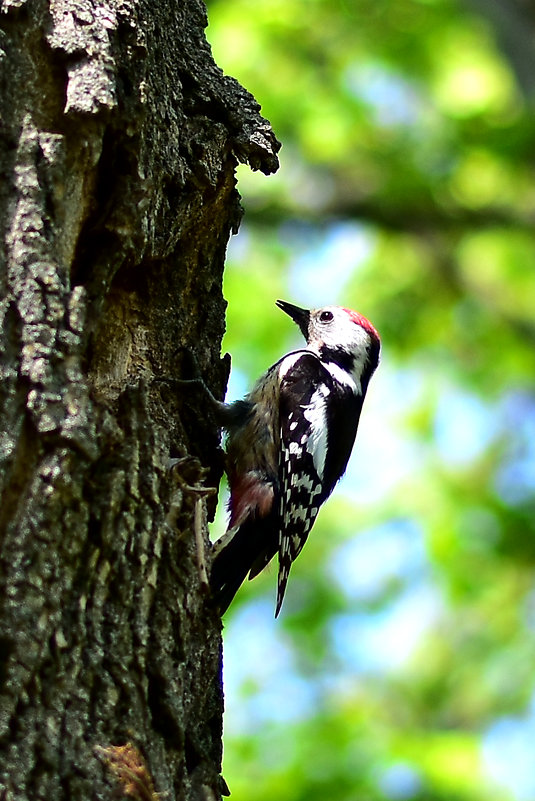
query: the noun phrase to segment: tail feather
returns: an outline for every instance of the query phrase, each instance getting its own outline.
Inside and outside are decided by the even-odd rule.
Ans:
[[[215,543],[214,548],[210,580],[214,601],[221,614],[225,612],[248,574],[254,570],[254,576],[270,561],[277,551],[277,539],[273,524],[268,518],[246,520],[233,534],[231,529],[219,540]]]

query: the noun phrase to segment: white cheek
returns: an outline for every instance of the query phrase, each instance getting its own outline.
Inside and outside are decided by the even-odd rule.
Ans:
[[[355,363],[355,368],[353,374],[349,374],[334,362],[328,362],[324,365],[334,379],[339,383],[350,388],[354,393],[359,394],[361,393],[360,375],[362,371],[362,366],[359,367],[360,362],[357,360]]]

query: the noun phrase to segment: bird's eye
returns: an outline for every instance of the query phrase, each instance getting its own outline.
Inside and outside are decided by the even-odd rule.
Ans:
[[[320,317],[321,318],[319,318],[321,322],[328,322],[332,321],[333,317],[334,316],[332,312],[327,310],[322,312],[321,311]]]

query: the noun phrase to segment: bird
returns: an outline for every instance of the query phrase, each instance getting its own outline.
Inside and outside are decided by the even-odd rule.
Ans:
[[[213,544],[210,583],[214,601],[221,614],[226,611],[246,577],[255,578],[278,553],[278,574],[275,618],[280,613],[292,564],[302,550],[320,509],[345,471],[353,446],[368,384],[379,362],[380,338],[375,328],[364,316],[348,308],[332,305],[307,310],[278,299],[275,304],[296,323],[306,340],[306,346],[287,353],[268,369],[244,398],[229,404],[217,402],[221,424],[227,430],[226,467],[230,492],[228,530]]]

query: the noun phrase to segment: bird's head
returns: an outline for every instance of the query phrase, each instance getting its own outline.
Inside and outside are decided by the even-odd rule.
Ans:
[[[299,327],[307,342],[307,347],[318,355],[323,362],[337,364],[352,374],[355,379],[360,378],[364,372],[369,378],[377,366],[380,352],[380,339],[377,331],[367,318],[355,311],[344,307],[331,305],[309,310],[304,309],[284,301],[278,300],[276,305],[290,316]]]

